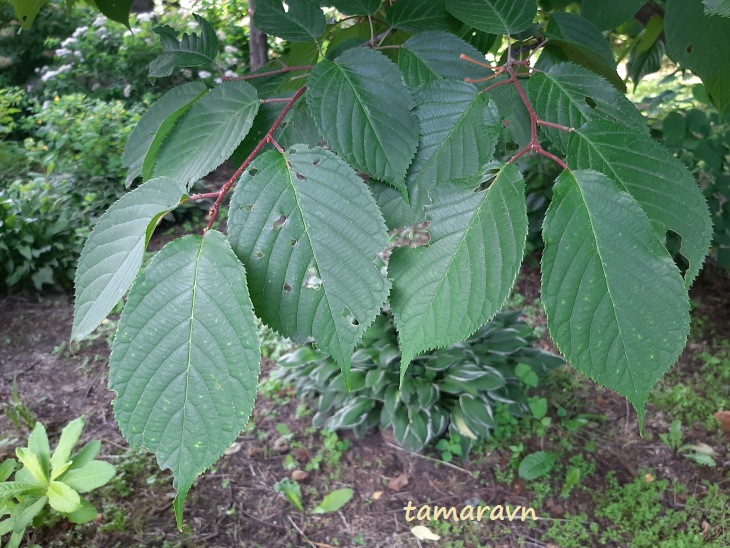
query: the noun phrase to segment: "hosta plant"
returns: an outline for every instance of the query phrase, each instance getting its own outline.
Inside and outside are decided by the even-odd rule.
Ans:
[[[74,523],[87,523],[97,517],[97,509],[82,495],[108,483],[115,476],[115,467],[109,463],[95,459],[101,449],[101,442],[97,440],[89,443],[76,453],[71,453],[83,430],[84,421],[82,417],[69,423],[63,430],[56,449],[51,453],[45,427],[38,422],[30,435],[27,448],[17,448],[16,453],[19,463],[14,459],[9,459],[0,464],[0,538],[10,533],[6,548],[14,548],[19,546],[27,527],[41,525],[49,519],[49,513],[54,511]],[[14,472],[14,481],[8,481]]]
[[[198,475],[213,464],[244,428],[256,396],[260,356],[253,315],[280,334],[298,342],[311,339],[341,367],[345,386],[352,386],[352,351],[388,301],[398,333],[402,382],[414,357],[467,339],[498,312],[509,295],[523,259],[528,225],[523,171],[528,154],[551,159],[559,169],[543,224],[542,297],[552,338],[571,366],[626,397],[636,409],[642,426],[646,396],[677,359],[689,333],[689,289],[700,270],[713,234],[705,198],[687,168],[651,137],[643,117],[629,100],[606,32],[635,17],[646,32],[618,40],[623,51],[636,45],[632,74],[641,75],[638,40],[666,40],[666,54],[705,80],[708,96],[721,112],[730,108],[730,74],[722,60],[730,53],[730,18],[700,0],[626,1],[570,3],[541,0],[364,0],[360,1],[258,0],[253,18],[259,30],[285,40],[281,55],[254,74],[227,79],[215,30],[201,17],[193,34],[166,27],[158,29],[164,53],[150,65],[150,77],[165,78],[181,68],[209,68],[221,79],[213,88],[198,80],[175,87],[151,106],[130,137],[123,157],[128,183],[143,182],[108,209],[89,237],[77,266],[73,338],[86,337],[128,292],[109,362],[109,387],[118,394],[114,414],[130,445],[154,451],[161,466],[173,470],[178,523],[186,495]],[[140,273],[143,253],[158,219],[181,203],[193,200],[212,203],[206,228],[166,245]],[[395,249],[385,270],[377,260],[389,246],[389,231],[418,225],[427,228],[421,244]],[[194,193],[191,186],[231,157],[237,169],[217,192]],[[98,9],[126,23],[130,2],[96,0]],[[678,235],[684,267],[678,268],[665,246],[666,234]],[[22,21],[29,25],[39,3],[13,0]],[[663,32],[651,34],[644,7],[664,21]],[[227,235],[218,229],[221,207],[227,198]]]
[[[539,378],[564,362],[559,357],[532,347],[532,328],[518,319],[520,311],[500,313],[466,340],[450,347],[425,353],[414,359],[400,383],[399,366],[401,359],[395,328],[389,316],[380,315],[366,332],[352,357],[351,387],[348,391],[340,372],[340,367],[331,357],[309,346],[303,346],[281,358],[277,377],[294,382],[299,396],[316,398],[317,412],[313,420],[315,426],[324,426],[331,430],[350,429],[360,436],[372,427],[391,428],[396,441],[407,450],[419,451],[436,440],[447,431],[458,435],[468,445],[470,441],[488,438],[496,425],[493,410],[499,404],[505,404],[512,415],[521,416],[530,412],[525,389],[537,385]]]

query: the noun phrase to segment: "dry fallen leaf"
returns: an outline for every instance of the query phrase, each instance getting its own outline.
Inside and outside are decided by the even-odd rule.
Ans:
[[[387,487],[392,490],[397,492],[407,485],[408,485],[409,479],[408,475],[405,473],[401,473],[399,476],[393,479],[388,483]]]
[[[305,471],[298,469],[297,469],[292,472],[291,477],[293,480],[298,481],[303,481],[307,479],[309,474]]]
[[[714,414],[716,418],[721,424],[721,428],[726,432],[730,432],[730,411],[721,411]]]
[[[436,541],[440,539],[440,536],[433,533],[431,530],[424,526],[419,525],[412,528],[411,529],[412,534],[419,540],[431,540]]]
[[[240,451],[242,445],[238,442],[234,442],[229,448],[224,451],[224,456],[229,456],[234,454]]]
[[[711,533],[711,527],[709,523],[707,521],[703,520],[701,526],[702,531],[704,539],[708,539]]]
[[[690,446],[692,449],[698,453],[711,456],[713,457],[717,455],[716,451],[710,446],[701,442],[696,443]]]
[[[382,497],[383,493],[383,491],[377,491],[373,493],[372,498],[374,500],[378,500]]]

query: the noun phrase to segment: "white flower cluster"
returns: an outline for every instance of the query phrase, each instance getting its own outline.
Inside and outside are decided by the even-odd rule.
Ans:
[[[43,67],[41,77],[41,81],[45,82],[56,78],[58,75],[67,73],[73,68],[73,64],[64,64],[59,67],[55,70],[52,70],[48,67]]]

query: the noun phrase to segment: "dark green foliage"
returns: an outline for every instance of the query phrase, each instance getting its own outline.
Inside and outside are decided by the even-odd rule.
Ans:
[[[446,349],[440,349],[418,356],[407,370],[403,384],[399,390],[399,373],[400,353],[395,329],[389,316],[381,315],[365,334],[353,357],[352,370],[352,390],[348,391],[339,372],[340,368],[332,359],[307,345],[281,358],[277,377],[294,382],[300,397],[317,398],[317,413],[314,417],[315,426],[324,426],[332,430],[351,429],[360,437],[372,427],[392,428],[396,441],[408,450],[419,451],[437,440],[447,431],[462,442],[466,450],[473,440],[488,438],[495,425],[493,409],[497,403],[504,403],[511,414],[519,417],[530,413],[526,392],[529,387],[534,387],[547,372],[563,363],[561,358],[529,346],[533,338],[531,327],[519,320],[520,311],[501,312],[465,341]]]

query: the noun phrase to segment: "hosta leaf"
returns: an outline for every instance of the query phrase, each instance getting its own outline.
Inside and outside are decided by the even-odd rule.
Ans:
[[[713,102],[720,112],[725,112],[730,106],[730,65],[717,60],[730,57],[730,18],[706,15],[703,10],[703,6],[699,0],[668,0],[666,3],[665,30],[667,41],[667,53],[675,61],[693,72],[702,79]]]
[[[435,31],[456,32],[461,26],[460,22],[448,13],[445,0],[398,0],[388,11],[386,15],[387,22],[391,27],[412,32]]]
[[[251,85],[244,81],[224,81],[197,101],[178,122],[160,148],[154,167],[154,176],[166,176],[187,185],[193,183],[217,167],[230,156],[249,131],[260,104],[256,91]]]
[[[174,507],[180,527],[185,496],[196,477],[212,465],[235,440],[246,424],[253,407],[260,368],[260,355],[255,322],[247,289],[245,271],[222,234],[211,229],[204,237],[187,236],[174,241],[164,247],[135,281],[120,320],[109,363],[109,388],[119,393],[113,409],[119,426],[133,448],[144,447],[154,452],[161,466],[172,469],[178,496]]]
[[[430,201],[429,190],[439,182],[456,179],[464,179],[480,174],[482,169],[492,158],[497,138],[497,130],[500,126],[495,107],[484,94],[480,94],[472,84],[450,80],[439,80],[431,83],[418,92],[416,114],[419,120],[421,129],[421,140],[417,154],[408,172],[406,183],[409,196],[409,203],[405,202],[398,192],[377,182],[370,185],[390,229],[414,225],[424,219],[424,208]]]
[[[75,278],[76,294],[72,338],[80,339],[91,333],[105,318],[130,287],[141,266],[150,228],[154,226],[161,215],[177,206],[185,191],[185,186],[170,178],[161,177],[149,181],[125,195],[108,209],[97,222],[81,253]]]
[[[463,22],[474,28],[493,34],[515,34],[527,29],[532,23],[537,13],[537,2],[533,0],[448,0],[446,4],[450,13]]]
[[[195,67],[213,64],[218,52],[219,42],[214,29],[206,20],[196,14],[193,15],[200,26],[201,34],[184,34],[178,42],[176,31],[167,25],[155,28],[155,32],[160,36],[164,52],[150,64],[149,77],[168,77],[176,67]]]
[[[556,181],[553,199],[548,209],[543,228],[545,247],[542,263],[542,295],[551,336],[571,365],[601,384],[624,395],[636,409],[643,426],[645,399],[654,385],[675,362],[685,344],[689,329],[689,306],[687,293],[680,273],[654,232],[647,216],[629,194],[622,191],[605,175],[592,171],[562,172]]]
[[[648,217],[660,241],[664,241],[668,230],[673,231],[683,238],[680,251],[688,261],[689,267],[685,276],[685,286],[689,288],[699,271],[709,248],[713,232],[707,204],[694,178],[682,162],[676,159],[671,152],[647,136],[616,124],[605,122],[591,122],[571,134],[567,155],[569,166],[578,169],[591,169],[605,174],[636,200]]]
[[[581,11],[582,15],[594,23],[599,29],[604,30],[612,29],[631,19],[645,4],[645,0],[613,0],[609,2],[605,0],[583,0],[581,4]]]
[[[389,272],[394,281],[391,303],[402,352],[401,380],[412,358],[420,352],[457,343],[472,334],[499,311],[512,288],[522,260],[527,231],[527,221],[523,180],[517,168],[511,164],[504,167],[489,188],[478,192],[450,183],[439,185],[433,191],[434,205],[426,210],[430,224],[431,244],[414,249],[396,248],[390,258]]]
[[[528,95],[537,113],[541,119],[577,129],[587,121],[602,120],[616,122],[648,134],[646,123],[641,114],[629,100],[600,77],[581,67],[568,63],[553,65],[547,72],[537,74],[530,78],[528,89]],[[566,148],[569,136],[568,132],[548,127],[541,128],[551,141],[563,150]]]
[[[318,3],[314,0],[286,0],[287,7],[286,11],[281,0],[257,0],[254,16],[254,25],[267,34],[279,37],[292,42],[302,42],[315,40],[326,31],[326,19]]]
[[[332,4],[342,13],[346,15],[374,15],[378,10],[383,0],[332,0]]]
[[[129,187],[136,177],[141,175],[144,161],[152,144],[164,123],[173,115],[197,99],[207,88],[203,82],[190,82],[172,89],[151,105],[135,127],[127,142],[122,161],[123,166],[129,168],[126,180],[126,186]],[[173,128],[171,124],[167,133]]]
[[[85,493],[104,485],[110,481],[115,475],[115,468],[112,464],[102,461],[94,460],[79,468],[69,470],[58,479],[80,493]]]
[[[79,494],[69,486],[59,481],[51,481],[46,492],[50,506],[55,510],[62,513],[69,513],[78,510],[81,506],[81,500]]]
[[[490,72],[486,69],[479,67],[473,63],[459,59],[462,53],[476,60],[484,59],[483,55],[475,48],[463,40],[451,34],[442,32],[423,32],[412,37],[400,48],[398,56],[398,66],[407,85],[413,89],[441,78],[451,78],[463,81],[466,78],[478,79],[489,76]]]
[[[388,235],[378,208],[364,183],[346,164],[329,151],[300,146],[290,148],[285,155],[272,151],[259,156],[239,181],[231,202],[229,218],[229,237],[234,249],[246,266],[253,303],[259,317],[268,325],[288,338],[299,341],[314,337],[319,348],[332,356],[348,378],[352,351],[365,330],[377,316],[388,295],[390,283],[376,264],[378,254],[388,247]]]
[[[417,120],[411,112],[414,102],[395,64],[379,52],[364,47],[345,51],[336,61],[323,60],[316,67],[309,78],[307,98],[314,118],[323,136],[332,149],[354,166],[373,177],[388,182],[403,192],[405,175],[416,151],[419,134]],[[335,101],[337,109],[331,108]]]
[[[569,60],[603,76],[609,81],[621,92],[625,92],[625,84],[616,71],[616,64],[609,41],[591,21],[577,14],[559,12],[551,14],[551,19],[546,29],[546,35],[551,45],[558,46]]]

